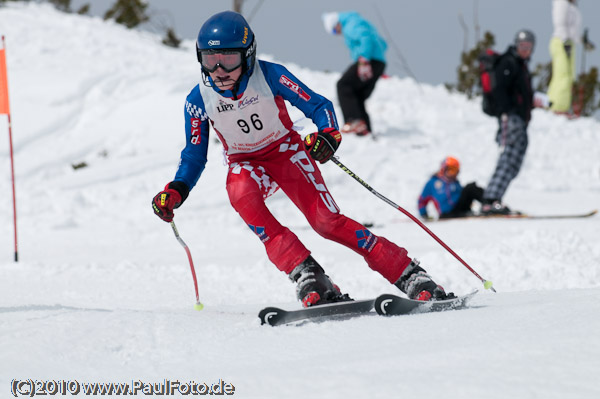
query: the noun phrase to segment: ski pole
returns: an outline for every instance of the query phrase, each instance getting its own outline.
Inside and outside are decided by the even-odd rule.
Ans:
[[[378,192],[348,168],[340,162],[336,156],[330,158],[333,162],[354,179],[373,194],[385,202],[403,213],[416,223],[459,261],[483,283],[485,289],[490,289],[494,292],[496,292],[492,285],[492,281],[484,279],[460,257],[419,220],[407,211]]]
[[[191,271],[193,278],[196,296],[196,304],[194,305],[194,309],[199,311],[203,309],[204,305],[200,302],[199,297],[198,287],[196,275],[194,266],[191,254],[189,249],[185,242],[180,237],[176,226],[173,220],[170,224],[176,237],[178,241],[182,246],[185,250],[189,261]]]

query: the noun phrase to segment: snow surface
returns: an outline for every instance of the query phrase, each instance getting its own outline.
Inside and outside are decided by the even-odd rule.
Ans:
[[[428,226],[485,278],[493,281],[498,293],[484,292],[481,282],[415,224],[370,193],[331,163],[321,168],[341,211],[359,221],[379,224],[372,230],[407,248],[442,285],[458,294],[480,289],[469,310],[392,318],[366,316],[349,320],[272,328],[260,325],[256,313],[267,304],[298,308],[292,283],[267,260],[262,245],[229,205],[224,186],[225,172],[220,144],[211,142],[207,171],[174,219],[194,258],[204,312],[193,311],[194,291],[187,258],[168,226],[152,214],[150,200],[173,177],[184,141],[183,110],[185,96],[201,77],[191,41],[180,50],[160,46],[160,38],[93,18],[59,13],[48,6],[13,4],[0,8],[0,33],[6,35],[18,202],[19,263],[13,263],[13,238],[8,140],[0,146],[0,189],[5,198],[0,223],[0,398],[9,398],[12,379],[75,380],[82,382],[160,382],[165,379],[214,383],[221,379],[234,385],[236,398],[387,398],[391,397],[496,398],[599,398],[600,390],[595,380],[600,374],[600,217],[564,220],[474,220],[433,223]],[[345,137],[339,152],[340,160],[382,194],[414,213],[422,186],[444,156],[452,154],[462,161],[461,181],[486,184],[496,162],[495,121],[481,113],[479,103],[449,93],[441,86],[417,85],[413,80],[392,78],[380,82],[368,104],[379,139]],[[600,123],[593,119],[568,120],[537,109],[529,129],[530,145],[523,169],[504,199],[513,208],[543,214],[586,211],[600,207]],[[297,233],[336,282],[357,299],[397,291],[350,250],[320,238],[281,192],[268,200],[275,214]],[[337,75],[286,65],[310,87],[334,100]],[[315,127],[295,109],[291,114],[306,135]],[[0,131],[6,132],[6,117],[1,117]],[[72,165],[84,162],[88,166],[75,170]]]

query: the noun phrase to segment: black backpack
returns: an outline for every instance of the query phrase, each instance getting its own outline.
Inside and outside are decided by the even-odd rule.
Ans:
[[[479,82],[482,92],[482,109],[485,114],[496,117],[499,113],[496,102],[495,95],[497,88],[497,67],[501,58],[505,55],[496,52],[491,49],[487,49],[478,57],[479,67]]]

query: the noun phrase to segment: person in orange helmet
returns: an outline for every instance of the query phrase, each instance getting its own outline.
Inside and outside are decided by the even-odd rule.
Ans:
[[[440,218],[444,218],[463,217],[472,215],[471,207],[474,200],[482,202],[484,189],[472,182],[463,187],[459,182],[457,177],[460,171],[460,163],[455,157],[449,156],[442,161],[439,171],[432,176],[426,184],[418,200],[418,205],[420,216],[428,220],[430,217],[427,212],[427,206],[431,201],[435,206]]]

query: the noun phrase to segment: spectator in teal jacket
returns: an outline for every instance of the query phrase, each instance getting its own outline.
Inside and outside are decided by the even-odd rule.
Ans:
[[[375,27],[356,12],[350,11],[348,12],[335,12],[323,14],[323,21],[326,31],[331,34],[337,35],[342,34],[349,49],[351,58],[353,62],[341,77],[337,84],[338,98],[345,122],[340,132],[348,134],[352,133],[363,136],[371,133],[371,122],[365,106],[366,100],[372,93],[379,78],[384,72],[386,63],[385,54],[387,47],[385,40],[379,35]]]

